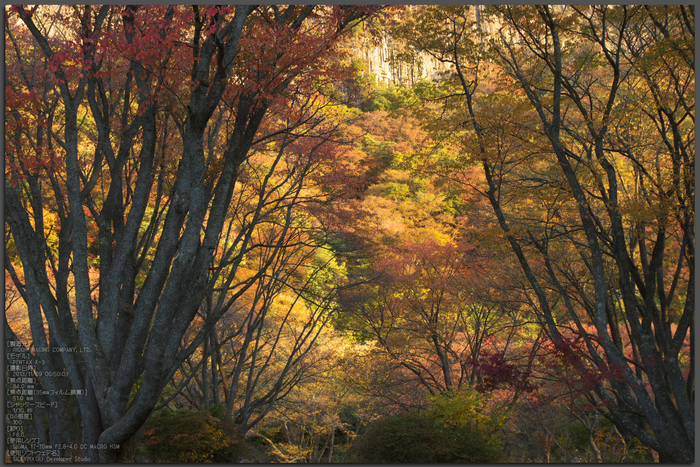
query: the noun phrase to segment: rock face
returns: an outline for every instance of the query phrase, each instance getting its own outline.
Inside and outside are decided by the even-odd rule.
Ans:
[[[427,53],[421,53],[416,56],[411,56],[402,42],[390,35],[388,31],[384,31],[380,39],[373,39],[368,35],[360,35],[352,44],[354,58],[361,60],[367,65],[369,73],[375,74],[378,82],[399,84],[410,87],[422,79],[437,79],[440,72],[450,71],[450,66],[440,62]],[[470,11],[483,36],[488,36],[497,32],[498,26],[483,20],[482,13],[483,5],[472,5]],[[420,6],[410,5],[409,9],[420,8]],[[563,6],[556,7],[563,11]],[[405,59],[411,57],[410,61]]]
[[[440,72],[450,71],[449,65],[443,64],[427,53],[421,53],[414,55],[408,52],[408,48],[399,40],[395,38],[387,31],[383,31],[379,39],[363,35],[357,38],[353,45],[353,52],[354,58],[361,60],[366,64],[369,72],[375,75],[378,82],[398,84],[410,87],[422,79],[438,79]],[[475,22],[480,23],[481,5],[474,5],[470,10],[474,15]],[[419,9],[422,7],[415,5],[408,5],[409,10]]]
[[[358,48],[355,53],[355,58],[362,60],[367,65],[369,73],[375,74],[378,82],[398,84],[410,87],[422,79],[436,79],[440,71],[445,71],[449,68],[429,55],[422,53],[415,57],[411,57],[411,62],[399,59],[406,56],[401,43],[387,34],[382,37],[379,44],[374,43],[368,38],[362,38]]]

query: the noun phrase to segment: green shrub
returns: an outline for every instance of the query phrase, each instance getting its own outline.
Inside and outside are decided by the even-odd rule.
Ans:
[[[155,413],[147,424],[141,444],[156,462],[237,462],[246,452],[245,443],[236,432],[235,427],[232,423],[216,417],[218,413],[214,410],[203,411],[185,410],[170,411],[169,409],[164,409]]]
[[[367,432],[359,441],[355,448],[354,452],[357,462],[369,463],[378,462],[394,463],[419,462],[440,462],[435,447],[435,437],[439,429],[432,420],[415,413],[408,413],[387,418],[374,423]]]
[[[499,462],[501,458],[501,438],[499,433],[501,422],[499,418],[484,413],[484,399],[471,391],[453,394],[445,394],[432,399],[431,409],[423,412],[399,414],[375,422],[354,448],[352,461],[366,463],[435,463],[440,462],[463,463],[482,463]]]

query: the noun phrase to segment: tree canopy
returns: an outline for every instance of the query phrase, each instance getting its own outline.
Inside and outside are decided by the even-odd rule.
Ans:
[[[240,461],[245,457],[286,462],[399,461],[694,461],[694,156],[694,8],[682,5],[469,6],[175,5],[38,5],[5,7],[5,304],[6,384],[12,405],[6,436],[12,461]]]

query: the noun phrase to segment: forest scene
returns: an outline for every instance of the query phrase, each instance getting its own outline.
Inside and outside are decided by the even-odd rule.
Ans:
[[[5,48],[4,91],[5,463],[45,463],[693,463],[695,442],[694,209],[694,6],[679,5],[9,5],[4,8]]]

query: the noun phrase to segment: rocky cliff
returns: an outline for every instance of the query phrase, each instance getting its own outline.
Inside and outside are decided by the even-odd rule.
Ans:
[[[449,71],[449,66],[441,63],[433,57],[425,53],[414,55],[408,52],[408,48],[399,40],[393,37],[387,29],[378,34],[372,35],[362,34],[355,38],[352,45],[354,58],[362,60],[367,66],[368,71],[375,75],[379,82],[399,84],[410,87],[422,79],[437,79],[440,72]],[[482,5],[473,5],[470,9],[476,21],[487,35],[492,29],[491,25],[485,24],[480,20]],[[411,10],[422,7],[410,4],[407,9]]]
[[[369,73],[375,74],[379,82],[399,84],[410,87],[422,79],[434,79],[438,77],[438,73],[448,68],[427,54],[423,53],[416,57],[406,57],[408,56],[402,44],[387,34],[380,39],[378,44],[368,38],[362,38],[358,48],[355,53],[355,57],[362,60],[367,66]]]

